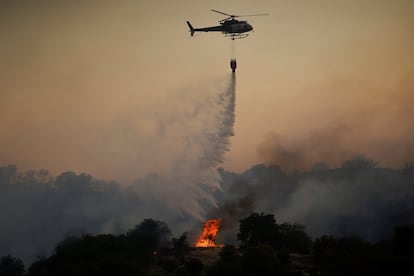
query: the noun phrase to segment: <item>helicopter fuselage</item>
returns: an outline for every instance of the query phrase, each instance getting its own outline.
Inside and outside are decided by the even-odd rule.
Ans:
[[[202,28],[193,28],[190,22],[186,21],[190,29],[191,35],[192,36],[193,36],[195,32],[223,32],[221,33],[232,35],[232,36],[249,32],[253,30],[253,27],[245,21],[241,21],[233,19],[232,19],[221,22],[219,26],[214,26]]]
[[[249,32],[253,30],[253,27],[245,21],[231,20],[229,21],[225,21],[221,23],[221,25],[223,28],[223,33],[231,33],[229,34],[236,33],[244,33]]]

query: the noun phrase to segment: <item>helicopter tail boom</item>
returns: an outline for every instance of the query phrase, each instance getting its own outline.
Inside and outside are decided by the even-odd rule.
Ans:
[[[187,24],[190,29],[191,36],[193,36],[195,32],[226,32],[226,31],[222,25],[218,26],[215,26],[203,28],[194,28],[188,20],[187,23]]]
[[[189,26],[191,35],[192,37],[194,34],[195,30],[189,21],[187,21],[187,25]]]

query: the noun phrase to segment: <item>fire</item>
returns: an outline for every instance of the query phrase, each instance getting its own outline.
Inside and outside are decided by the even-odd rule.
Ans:
[[[204,224],[203,232],[202,233],[196,243],[196,247],[216,247],[215,241],[217,233],[219,229],[221,220],[219,219],[210,219],[212,220],[207,220]]]

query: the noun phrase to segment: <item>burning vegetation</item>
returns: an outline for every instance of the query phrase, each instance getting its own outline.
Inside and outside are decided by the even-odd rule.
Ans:
[[[217,246],[215,242],[217,233],[220,227],[221,220],[219,219],[210,219],[212,220],[208,220],[204,223],[204,227],[202,232],[196,243],[196,247],[215,247]]]

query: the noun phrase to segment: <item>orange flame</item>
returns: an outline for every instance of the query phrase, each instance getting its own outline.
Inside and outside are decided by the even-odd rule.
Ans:
[[[210,220],[207,220],[204,224],[203,232],[202,233],[197,241],[196,246],[197,247],[216,247],[215,241],[217,233],[219,229],[221,220],[219,219],[214,219]]]

